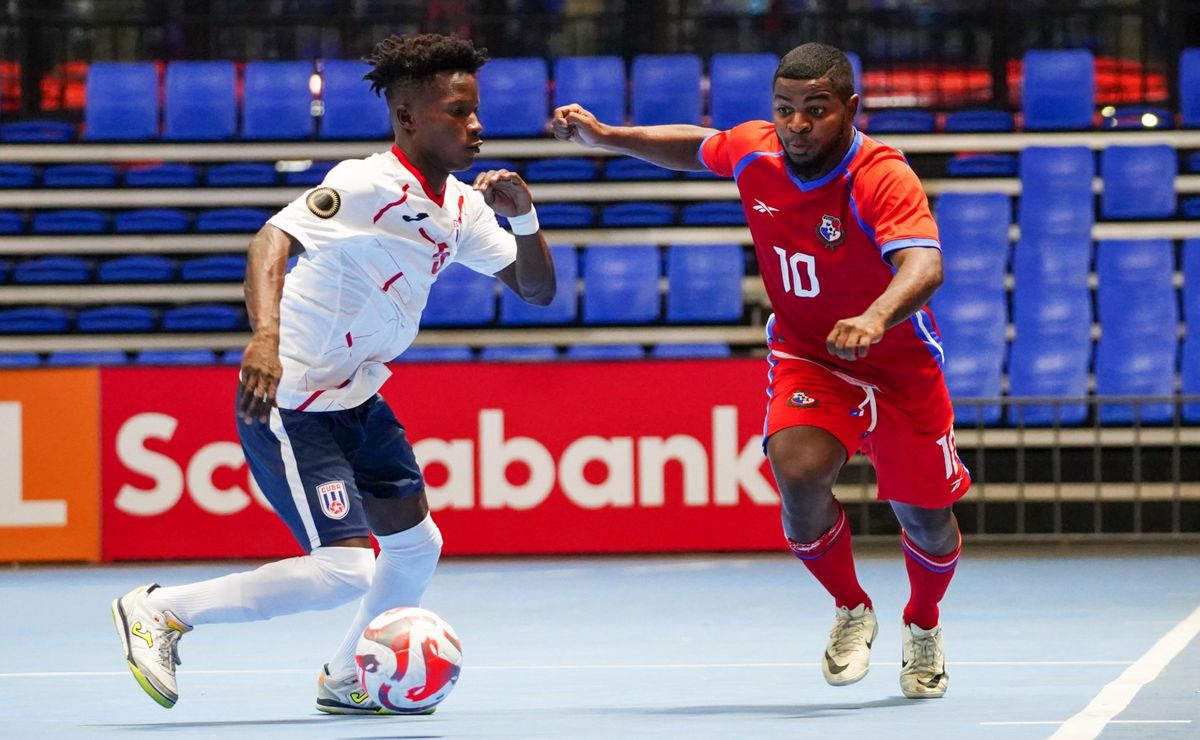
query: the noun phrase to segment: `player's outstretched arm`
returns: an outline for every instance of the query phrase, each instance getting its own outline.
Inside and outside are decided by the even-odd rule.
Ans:
[[[278,227],[267,224],[255,236],[249,245],[244,283],[244,296],[253,335],[243,355],[240,374],[242,390],[238,400],[238,414],[248,423],[255,420],[266,422],[275,401],[276,390],[282,374],[282,368],[279,357],[280,325],[280,303],[288,259],[291,254],[297,254],[303,249],[298,241]]]
[[[924,247],[914,247],[899,250],[891,253],[891,260],[897,269],[887,288],[860,316],[844,319],[836,323],[827,339],[827,348],[830,353],[844,360],[853,360],[866,356],[870,345],[881,340],[885,331],[906,320],[927,303],[944,280],[941,250]]]
[[[598,121],[592,113],[576,103],[556,108],[551,122],[554,135],[558,140],[573,141],[587,147],[600,148],[639,158],[657,165],[674,170],[697,171],[705,169],[698,159],[698,150],[705,137],[718,132],[714,129],[685,124],[646,126],[613,126]]]
[[[473,188],[481,193],[486,203],[496,213],[509,219],[517,247],[516,260],[495,275],[527,303],[544,306],[552,301],[556,292],[556,280],[553,262],[548,246],[540,230],[533,207],[532,196],[527,185],[518,174],[503,169],[480,173],[473,183]]]

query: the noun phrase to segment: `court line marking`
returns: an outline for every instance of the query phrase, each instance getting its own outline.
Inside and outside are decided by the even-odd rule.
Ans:
[[[1129,705],[1138,692],[1147,684],[1154,680],[1162,671],[1200,632],[1200,605],[1192,613],[1176,625],[1155,643],[1147,652],[1131,665],[1116,679],[1105,686],[1085,708],[1064,722],[1049,740],[1091,740],[1097,737],[1114,718]]]
[[[691,663],[669,664],[554,664],[532,665],[465,665],[466,670],[478,671],[596,670],[697,669],[798,668],[809,668],[819,666],[816,662],[758,662],[754,663]],[[1095,661],[964,661],[954,662],[956,666],[987,666],[1001,667],[1130,665],[1132,661],[1099,660]],[[64,671],[60,672],[0,672],[0,678],[54,678],[128,676],[128,671]],[[259,669],[197,669],[184,671],[191,675],[260,675],[302,673],[314,673],[314,668],[263,668]],[[899,666],[899,662],[884,662],[874,661],[875,666]]]
[[[1060,725],[1064,722],[1056,720],[1043,720],[1039,721],[988,721],[980,722],[979,725],[994,726],[1013,726],[1036,725]],[[1107,724],[1124,724],[1129,725],[1152,724],[1190,724],[1193,720],[1112,720]]]

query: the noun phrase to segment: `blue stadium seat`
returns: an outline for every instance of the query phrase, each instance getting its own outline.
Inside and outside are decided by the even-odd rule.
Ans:
[[[22,232],[24,228],[23,219],[20,212],[12,211],[0,211],[0,234],[18,234]]]
[[[31,120],[9,123],[0,125],[0,141],[7,143],[65,143],[75,140],[75,124],[66,121],[48,120]]]
[[[1091,349],[1090,340],[1077,337],[1043,336],[1019,331],[1011,347],[1008,367],[1009,396],[1014,399],[1041,397],[1077,399],[1086,397],[1088,388],[1088,372]],[[1010,407],[1009,420],[1013,425],[1044,426],[1053,424],[1078,425],[1086,421],[1088,410],[1085,402],[1057,404],[1039,403],[1015,404]]]
[[[494,362],[538,362],[553,361],[558,359],[558,351],[554,345],[546,344],[506,346],[508,345],[486,346],[480,349],[479,360]]]
[[[1112,396],[1172,396],[1175,391],[1176,342],[1174,337],[1168,338],[1154,335],[1114,337],[1105,334],[1097,344],[1095,364],[1096,393],[1097,397]],[[1102,424],[1165,424],[1173,420],[1173,403],[1099,403],[1099,419]]]
[[[1186,219],[1195,219],[1200,218],[1200,197],[1191,197],[1184,200],[1180,207],[1180,216]]]
[[[739,321],[743,315],[743,292],[742,285],[746,264],[746,257],[740,244],[718,245],[671,245],[667,251],[667,270],[666,319],[673,323],[711,323]]]
[[[453,264],[438,274],[421,318],[422,326],[474,326],[492,324],[496,318],[498,281],[493,277],[475,272],[459,264]]]
[[[238,331],[245,328],[245,315],[241,309],[221,304],[197,304],[166,310],[162,316],[162,328],[167,331]]]
[[[1086,288],[1089,271],[1092,265],[1093,245],[1090,233],[1022,235],[1013,249],[1012,271],[1016,290],[1020,290],[1022,286],[1032,282],[1057,285],[1066,284]]]
[[[72,314],[65,309],[53,307],[23,307],[14,309],[0,310],[0,334],[26,334],[35,333],[58,334],[67,333],[72,322]]]
[[[867,131],[873,135],[891,133],[933,133],[937,127],[934,112],[921,110],[880,110],[869,113],[867,117]]]
[[[133,364],[142,365],[184,365],[188,366],[201,365],[217,365],[217,355],[212,349],[161,349],[159,350],[145,350],[136,354]]]
[[[1025,53],[1022,80],[1022,106],[1025,130],[1084,130],[1092,128],[1096,94],[1094,60],[1092,54],[1085,50],[1036,50]]]
[[[192,187],[198,183],[198,174],[196,169],[190,165],[178,163],[161,163],[157,164],[131,167],[126,170],[124,177],[125,184],[130,187]]]
[[[294,140],[311,138],[315,129],[312,108],[313,98],[309,88],[310,77],[314,74],[312,64],[307,61],[252,61],[245,64],[241,137],[248,140]]]
[[[700,124],[702,111],[701,90],[702,63],[699,57],[691,54],[673,55],[639,55],[633,60],[631,100],[633,125],[680,124]]]
[[[1095,169],[1094,156],[1089,148],[1080,147],[1027,147],[1020,154],[1020,172],[1022,191],[1019,202],[1018,219],[1022,235],[1032,235],[1036,233],[1072,234],[1089,233],[1094,221],[1094,199],[1092,181]]]
[[[88,333],[131,332],[147,333],[157,330],[158,313],[150,307],[135,305],[117,305],[115,306],[106,306],[80,311],[77,322],[79,332]]]
[[[773,54],[733,54],[717,53],[710,58],[710,103],[711,127],[720,130],[728,129],[747,121],[768,117],[774,74],[780,59]]]
[[[1182,380],[1182,394],[1193,396],[1200,396],[1200,334],[1193,333],[1182,344],[1181,374]],[[1200,422],[1200,401],[1194,401],[1183,404],[1183,419],[1187,422],[1193,424]]]
[[[1092,299],[1085,280],[1075,284],[1055,283],[1046,281],[1028,280],[1015,283],[1013,294],[1013,323],[1017,336],[1069,337],[1068,342],[1090,342],[1092,323]]]
[[[690,204],[681,209],[680,219],[683,225],[697,226],[704,225],[740,225],[746,223],[745,213],[740,202],[726,201],[715,201]]]
[[[33,188],[37,179],[37,170],[31,165],[16,163],[0,163],[0,188]]]
[[[659,279],[661,272],[661,259],[657,247],[646,245],[622,246],[589,246],[585,248],[583,258],[584,291],[582,310],[583,324],[633,324],[654,322],[660,315]]]
[[[1178,73],[1180,109],[1182,116],[1183,126],[1187,128],[1200,128],[1200,46],[1183,49],[1180,56]]]
[[[77,257],[65,256],[50,256],[35,258],[19,263],[13,268],[12,281],[16,284],[79,284],[87,282],[92,278],[93,266],[90,261]]]
[[[98,269],[98,280],[102,283],[162,283],[174,281],[176,274],[176,263],[163,255],[147,255],[131,255],[108,260],[101,263]]]
[[[109,218],[104,212],[80,209],[68,209],[66,210],[38,211],[34,214],[31,231],[36,234],[96,234],[108,231],[109,225]]]
[[[548,118],[548,86],[546,61],[539,57],[495,58],[486,63],[477,74],[480,97],[479,116],[484,128],[484,135],[494,137],[527,137],[544,134]]]
[[[36,367],[41,364],[41,358],[37,353],[27,352],[22,353],[12,353],[0,354],[0,368],[19,368]]]
[[[600,222],[602,226],[621,227],[641,227],[668,226],[672,224],[674,219],[674,207],[664,203],[640,202],[624,202],[602,207]]]
[[[109,140],[135,141],[157,139],[159,132],[159,75],[155,63],[92,62],[88,68],[86,86],[85,120],[84,139],[94,141]]]
[[[1101,212],[1105,219],[1173,218],[1176,211],[1175,179],[1178,174],[1178,156],[1174,147],[1165,144],[1146,146],[1110,146],[1101,153],[1101,170],[1105,186],[1101,198]]]
[[[554,298],[548,306],[537,306],[525,302],[512,291],[507,289],[501,290],[500,315],[500,322],[505,325],[561,325],[573,323],[577,317],[578,303],[577,281],[578,277],[578,257],[575,247],[570,245],[556,245],[551,247],[551,253],[554,260],[557,290]]]
[[[622,181],[635,180],[665,180],[674,179],[676,175],[674,171],[637,158],[627,157],[613,157],[604,162],[604,175],[606,180]]]
[[[538,206],[538,219],[542,228],[582,228],[591,227],[595,221],[595,209],[591,205],[567,203],[549,203]]]
[[[210,166],[204,174],[204,184],[211,187],[239,187],[268,186],[276,184],[278,178],[278,174],[273,164],[262,162],[240,162]]]
[[[986,290],[983,286],[962,286],[946,285],[935,294],[932,305],[936,317],[938,330],[947,353],[950,357],[959,352],[1002,352],[1008,324],[1005,297],[1002,284]]]
[[[284,183],[288,185],[299,185],[313,187],[321,184],[330,170],[334,168],[337,162],[313,162],[306,169],[284,171]]]
[[[1101,128],[1107,130],[1165,130],[1173,128],[1174,114],[1164,108],[1151,106],[1118,106],[1110,110],[1106,108],[1102,111]]]
[[[993,286],[1002,281],[1007,268],[1009,251],[1009,239],[1008,232],[1011,221],[1012,205],[1008,196],[1000,193],[946,193],[938,198],[935,210],[942,249],[946,283],[956,285],[970,285]]]
[[[219,359],[220,364],[227,365],[240,365],[243,358],[243,349],[233,349],[231,350],[227,350],[221,353]]]
[[[1006,348],[1003,342],[998,345],[979,345],[968,342],[954,347],[946,346],[946,360],[943,367],[944,377],[952,399],[982,399],[999,398],[1001,394],[1001,382]],[[999,423],[1003,412],[1000,404],[964,404],[956,403],[954,407],[955,423],[960,429],[967,426],[992,425]]]
[[[371,139],[388,140],[393,136],[388,107],[385,100],[371,91],[371,84],[362,78],[372,68],[360,60],[328,60],[323,63],[322,74],[323,83],[322,90],[323,113],[319,135],[320,139],[346,140]]]
[[[710,343],[663,343],[655,345],[651,348],[651,357],[658,359],[680,359],[723,358],[730,357],[732,353],[729,345],[725,343],[714,342]]]
[[[70,188],[74,187],[91,188],[110,188],[117,185],[117,172],[114,166],[106,164],[69,164],[49,166],[43,170],[43,183],[46,187],[55,188]]]
[[[118,350],[97,350],[93,351],[60,351],[50,353],[45,364],[51,367],[94,366],[117,366],[126,364],[127,360],[125,353]]]
[[[471,347],[464,345],[447,345],[443,346],[416,346],[410,347],[392,361],[409,362],[460,362],[471,361],[473,357]]]
[[[180,269],[181,279],[185,282],[241,282],[244,278],[246,266],[246,256],[241,253],[231,255],[214,255],[189,259],[183,262]]]
[[[6,282],[8,278],[11,267],[11,263],[6,260],[0,260],[0,283]]]
[[[1182,291],[1183,317],[1191,335],[1200,337],[1200,239],[1188,239],[1183,242],[1181,258],[1181,264],[1184,282]]]
[[[956,177],[1013,177],[1018,175],[1018,160],[1016,156],[1011,154],[981,153],[965,153],[956,155],[947,161],[946,171],[948,175]]]
[[[1014,131],[1015,127],[1013,116],[1007,111],[988,109],[968,109],[948,113],[945,119],[944,127],[945,133],[984,133],[989,132],[1004,133]]]
[[[237,125],[236,86],[236,68],[230,61],[177,61],[169,63],[166,74],[164,139],[172,140],[219,141],[233,138]]]
[[[1103,337],[1129,338],[1155,336],[1174,342],[1177,336],[1178,310],[1175,290],[1173,286],[1174,266],[1173,243],[1165,239],[1142,240],[1102,240],[1097,245],[1096,272],[1098,283],[1096,292],[1097,314]]]
[[[197,217],[195,227],[198,232],[254,232],[261,228],[272,214],[263,209],[249,208],[226,208],[212,210],[203,212]]]
[[[529,162],[525,169],[524,178],[530,182],[579,182],[592,181],[597,178],[596,164],[590,159],[565,157],[556,157]]]
[[[181,233],[187,231],[191,224],[190,214],[180,209],[152,208],[120,212],[115,215],[113,224],[115,233]]]
[[[589,110],[602,122],[622,126],[626,120],[626,93],[627,81],[624,61],[618,56],[558,57],[554,67],[554,108],[574,102]]]
[[[1200,173],[1200,151],[1194,152],[1187,156],[1187,168],[1190,173]]]
[[[645,351],[640,345],[632,344],[597,344],[593,345],[574,345],[567,347],[564,353],[564,357],[569,360],[582,361],[598,361],[631,360],[642,359],[645,355]]]
[[[456,179],[466,184],[470,185],[479,174],[486,171],[491,170],[507,169],[513,172],[519,172],[519,166],[514,162],[509,160],[489,159],[476,159],[470,168],[461,172],[453,173]]]

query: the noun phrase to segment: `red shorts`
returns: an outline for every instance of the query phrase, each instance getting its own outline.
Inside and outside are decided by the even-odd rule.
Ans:
[[[794,426],[814,426],[828,431],[845,446],[848,461],[859,450],[873,463],[878,483],[877,498],[927,508],[942,508],[963,497],[970,486],[970,474],[956,452],[953,430],[953,409],[943,380],[937,375],[922,387],[906,388],[902,397],[891,391],[885,392],[811,361],[773,357],[768,389],[769,401],[764,440],[779,430]]]

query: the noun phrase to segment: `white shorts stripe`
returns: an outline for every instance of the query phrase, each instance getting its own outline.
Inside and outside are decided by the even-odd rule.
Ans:
[[[311,548],[321,547],[320,536],[314,522],[289,436],[285,428],[278,408],[272,408],[270,414],[270,429],[279,441],[281,458],[285,469],[288,487],[302,522]]]

